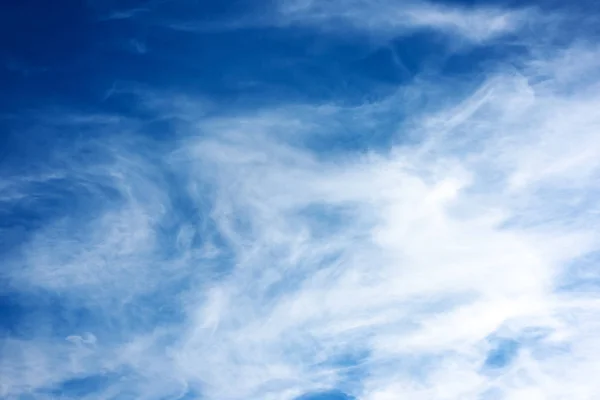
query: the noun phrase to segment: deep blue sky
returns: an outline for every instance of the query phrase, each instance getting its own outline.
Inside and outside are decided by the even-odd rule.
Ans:
[[[253,27],[235,30],[219,29],[219,21],[229,21],[244,13],[259,14],[270,6],[268,2],[248,1],[209,2],[205,1],[161,2],[149,6],[142,2],[63,1],[57,4],[43,1],[4,2],[2,16],[2,68],[0,77],[3,89],[2,107],[6,112],[13,112],[51,103],[95,107],[111,107],[102,101],[111,89],[132,84],[162,89],[185,90],[225,102],[233,103],[266,98],[275,101],[283,96],[294,99],[352,99],[356,101],[367,96],[377,96],[412,78],[427,66],[459,73],[475,72],[489,59],[506,56],[506,49],[475,49],[451,55],[447,52],[447,39],[442,35],[431,32],[419,32],[381,44],[364,34],[346,35],[325,35],[313,29]],[[180,31],[165,26],[168,22],[183,24],[209,21],[213,28],[206,31]],[[392,50],[406,64],[404,69],[394,64]],[[118,15],[129,10],[139,10],[127,18]]]

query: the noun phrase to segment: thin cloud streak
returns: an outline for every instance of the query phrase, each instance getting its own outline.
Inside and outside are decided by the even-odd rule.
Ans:
[[[386,0],[367,1],[363,0],[320,1],[316,0],[277,0],[268,7],[241,12],[237,16],[224,19],[217,16],[213,22],[191,18],[166,19],[156,16],[143,18],[144,22],[181,31],[194,32],[229,31],[273,27],[281,29],[302,27],[340,36],[357,34],[385,40],[410,35],[416,32],[431,32],[442,35],[456,45],[475,45],[488,42],[521,32],[527,27],[540,21],[539,11],[533,8],[505,8],[492,6],[472,7],[444,5],[426,1],[413,1],[401,2]]]
[[[424,1],[397,2],[388,0],[378,1],[366,1],[360,0],[327,2],[311,0],[292,1],[280,2],[279,13],[282,24],[305,24],[324,30],[346,27],[367,33],[389,36],[396,36],[422,30],[430,30],[460,37],[473,42],[481,42],[514,32],[533,19],[534,10],[526,9],[518,9],[512,10],[493,7],[470,7],[442,5]]]

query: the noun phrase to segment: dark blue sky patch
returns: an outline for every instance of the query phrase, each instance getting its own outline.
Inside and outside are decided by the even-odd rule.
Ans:
[[[46,338],[65,338],[70,335],[91,332],[101,335],[105,333],[112,333],[114,315],[107,315],[105,309],[82,306],[76,300],[63,296],[59,293],[55,293],[41,290],[17,292],[4,286],[1,291],[3,294],[0,299],[0,332],[4,335],[23,339]]]
[[[340,101],[361,104],[365,98],[386,95],[396,86],[406,84],[414,77],[449,55],[449,47],[440,36],[429,32],[416,33],[387,43],[373,43],[365,38],[324,35],[316,31],[294,27],[278,29],[266,27],[253,27],[237,30],[180,30],[167,27],[192,15],[196,24],[202,25],[206,20],[235,19],[251,10],[263,10],[265,3],[232,1],[220,2],[137,2],[127,5],[72,2],[70,7],[50,7],[42,2],[30,0],[22,3],[12,2],[4,37],[7,41],[0,66],[0,80],[4,85],[4,109],[13,111],[49,103],[92,107],[97,110],[106,108],[105,96],[115,84],[142,85],[209,96],[213,101],[241,106],[260,103],[272,104],[284,98],[288,101]],[[468,71],[488,55],[471,57],[470,62],[456,62],[445,72]],[[25,35],[8,34],[29,24],[34,24],[36,29],[23,30]]]
[[[31,307],[23,303],[26,303],[19,298],[19,294],[13,293],[9,293],[6,287],[2,287],[2,295],[0,295],[0,337],[4,337],[17,335],[23,332],[30,334],[36,330],[37,324],[31,321],[32,325],[28,327],[23,325],[23,321],[27,318],[27,314],[33,314]]]
[[[0,45],[4,62],[14,61],[16,69],[21,62],[24,68],[31,67],[60,67],[73,62],[82,55],[93,38],[92,21],[91,15],[87,11],[82,1],[70,0],[62,2],[60,6],[40,0],[4,1],[0,21]]]
[[[17,188],[14,201],[0,202],[0,231],[5,232],[0,241],[0,253],[13,249],[21,242],[39,229],[46,225],[65,218],[83,218],[92,219],[111,203],[119,202],[121,194],[109,186],[76,179],[50,178],[38,182],[24,183]],[[89,210],[94,210],[92,215]]]

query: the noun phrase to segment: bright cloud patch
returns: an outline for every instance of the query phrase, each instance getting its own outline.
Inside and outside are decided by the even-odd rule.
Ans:
[[[533,44],[510,65],[500,62],[483,77],[422,76],[382,97],[356,105],[332,101],[313,104],[283,101],[275,105],[215,111],[191,94],[152,90],[134,92],[150,120],[130,115],[73,114],[31,117],[21,132],[54,138],[38,159],[9,164],[0,174],[1,255],[0,396],[9,399],[201,399],[214,400],[593,399],[600,395],[598,265],[600,209],[595,201],[600,194],[600,50],[580,42],[559,47]],[[410,4],[395,15],[389,3],[351,2],[338,17],[365,30],[394,29],[401,24],[440,27],[476,40],[490,38],[512,27],[514,15],[507,11],[454,11],[447,6]],[[323,23],[331,19],[330,3],[287,3],[281,12],[291,19]],[[161,119],[170,119],[156,136],[147,133]]]

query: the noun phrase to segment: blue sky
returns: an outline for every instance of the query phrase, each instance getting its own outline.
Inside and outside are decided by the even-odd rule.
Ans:
[[[292,400],[500,399],[597,399],[600,395],[600,273],[598,268],[600,171],[600,11],[594,2],[367,0],[257,0],[41,1],[5,1],[0,8],[0,393],[2,399]]]

